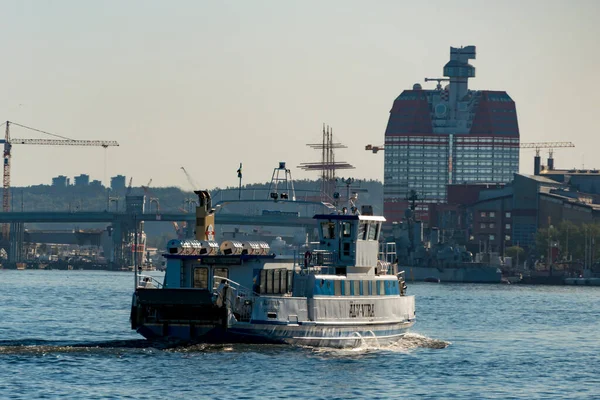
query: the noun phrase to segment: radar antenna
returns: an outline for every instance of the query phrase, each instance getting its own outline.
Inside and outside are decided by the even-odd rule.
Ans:
[[[442,89],[441,81],[442,82],[448,82],[451,80],[448,78],[427,78],[427,77],[423,79],[426,82],[435,81],[437,82],[436,89],[441,91]]]

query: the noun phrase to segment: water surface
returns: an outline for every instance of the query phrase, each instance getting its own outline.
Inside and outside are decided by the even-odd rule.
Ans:
[[[0,398],[30,399],[34,398],[137,399],[173,398],[225,398],[248,399],[282,398],[331,399],[443,398],[466,399],[484,398],[515,399],[578,398],[583,399],[600,398],[600,288],[500,285],[409,283],[409,293],[417,295],[417,322],[410,335],[394,345],[382,348],[369,339],[358,349],[338,350],[266,345],[199,345],[171,348],[147,342],[129,328],[129,310],[133,285],[133,273],[86,271],[0,271]]]

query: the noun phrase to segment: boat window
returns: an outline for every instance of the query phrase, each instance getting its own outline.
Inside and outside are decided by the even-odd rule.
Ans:
[[[381,287],[381,281],[376,281],[376,293],[377,295],[381,295],[382,292]]]
[[[330,221],[328,222],[322,222],[321,225],[322,231],[322,235],[324,239],[334,239],[335,237],[335,223]]]
[[[342,290],[341,285],[342,287],[342,282],[339,280],[335,280],[334,283],[334,295],[337,296],[341,296],[342,294]]]
[[[346,256],[350,256],[350,243],[345,242],[344,244],[343,242],[343,255]]]
[[[373,223],[369,225],[368,240],[376,240],[377,236],[378,225],[379,224]]]
[[[217,276],[223,278],[229,278],[228,272],[228,268],[213,268],[213,276]],[[220,278],[215,278],[213,284],[213,290],[217,289],[218,286],[221,280]]]
[[[204,267],[194,268],[194,278],[193,287],[196,288],[204,289],[208,289],[208,268]]]
[[[364,281],[363,286],[364,284],[365,291],[365,295],[372,295],[372,281]]]
[[[360,281],[353,281],[354,290],[353,295],[358,296],[360,295]]]
[[[357,239],[360,240],[366,240],[366,235],[368,226],[367,223],[362,223],[359,225]]]
[[[346,221],[342,223],[342,233],[343,237],[351,237],[351,226],[352,226],[351,222]]]

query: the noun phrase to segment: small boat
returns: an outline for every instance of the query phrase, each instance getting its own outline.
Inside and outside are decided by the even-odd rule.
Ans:
[[[316,215],[319,229],[319,246],[291,260],[276,257],[266,243],[227,241],[220,244],[214,241],[214,213],[208,191],[196,191],[199,199],[196,215],[196,240],[173,240],[167,245],[165,281],[159,282],[149,276],[137,275],[131,310],[131,327],[147,339],[186,342],[211,342],[280,343],[341,348],[358,346],[366,340],[374,340],[382,346],[399,340],[415,322],[415,296],[407,296],[403,271],[397,274],[396,265],[378,261],[378,242],[384,217],[372,215],[369,207],[363,207],[362,213],[352,206],[339,213]]]
[[[439,283],[440,281],[440,279],[436,277],[426,277],[424,280],[424,282]]]

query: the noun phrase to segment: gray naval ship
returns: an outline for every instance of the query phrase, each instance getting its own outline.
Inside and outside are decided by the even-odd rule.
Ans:
[[[500,283],[502,279],[502,274],[498,266],[483,262],[474,262],[473,254],[464,247],[451,242],[443,244],[438,229],[432,229],[430,234],[429,241],[425,241],[423,231],[423,224],[414,217],[414,211],[410,208],[405,211],[405,216],[402,222],[394,225],[393,233],[399,269],[406,270],[406,280],[412,281],[452,282],[471,283]]]

